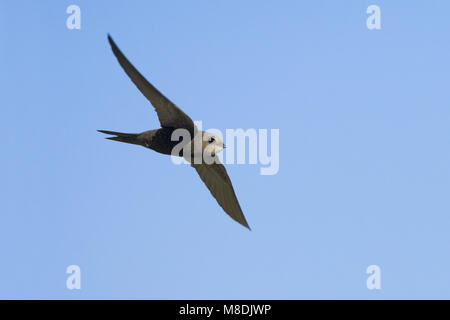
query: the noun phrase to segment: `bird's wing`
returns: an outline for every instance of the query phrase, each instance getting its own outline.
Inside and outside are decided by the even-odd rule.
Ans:
[[[201,163],[203,164],[191,164],[196,170],[202,180],[206,185],[218,203],[230,217],[242,225],[250,229],[239,204],[230,179],[224,166],[216,156],[215,162],[212,164]]]
[[[147,80],[140,73],[129,61],[116,45],[110,35],[108,35],[108,40],[111,46],[113,52],[121,66],[132,81],[141,92],[151,103],[154,107],[162,127],[184,128],[188,130],[193,138],[196,134],[197,129],[191,118],[167,98]]]

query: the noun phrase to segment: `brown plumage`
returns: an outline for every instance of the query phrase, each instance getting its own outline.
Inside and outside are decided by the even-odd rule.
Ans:
[[[177,141],[172,141],[171,137],[175,130],[180,129],[185,129],[193,139],[189,141],[183,141],[183,145],[189,144],[189,146],[200,143],[202,152],[208,148],[212,149],[211,155],[215,163],[207,164],[206,162],[196,163],[192,160],[194,157],[194,151],[189,155],[183,154],[182,150],[178,155],[182,156],[191,163],[218,203],[229,216],[242,225],[250,229],[239,204],[230,179],[225,168],[216,155],[219,152],[225,147],[221,139],[207,132],[199,131],[190,117],[174,104],[140,74],[137,70],[128,60],[123,54],[108,34],[108,40],[111,46],[113,52],[121,66],[132,81],[141,92],[150,102],[153,106],[158,116],[161,125],[160,129],[151,130],[140,133],[125,133],[103,130],[97,131],[114,136],[106,138],[111,140],[139,145],[143,146],[163,154],[171,155],[175,146],[181,142]]]

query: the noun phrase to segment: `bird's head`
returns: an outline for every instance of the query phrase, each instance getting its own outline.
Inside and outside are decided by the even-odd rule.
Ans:
[[[217,153],[221,152],[226,146],[221,138],[213,134],[207,132],[203,132],[203,150],[209,154],[214,157]]]

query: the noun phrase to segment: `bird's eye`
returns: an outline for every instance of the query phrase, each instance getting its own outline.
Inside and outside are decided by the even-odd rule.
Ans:
[[[216,140],[212,137],[210,137],[208,140],[209,143],[212,143]]]

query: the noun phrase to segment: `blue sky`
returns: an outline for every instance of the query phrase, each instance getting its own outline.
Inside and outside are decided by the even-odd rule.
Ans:
[[[247,299],[357,298],[361,299],[424,298],[450,298],[450,204],[449,91],[450,55],[448,1],[244,1],[204,1],[138,1],[118,3],[107,1],[1,1],[0,6],[0,67],[2,144],[0,198],[0,298]],[[195,120],[202,120],[204,128],[275,128],[280,130],[280,171],[274,176],[260,176],[258,165],[230,165],[226,166],[245,214],[253,230],[248,231],[230,219],[217,204],[192,168],[174,165],[168,157],[140,147],[108,141],[96,129],[138,132],[159,127],[156,113],[119,67],[107,43],[106,35],[110,32],[124,53],[147,78]],[[381,30],[366,29],[366,8],[373,3],[381,7]],[[81,290],[66,289],[66,267],[73,264],[81,266]],[[381,268],[381,290],[366,289],[366,268],[373,263]],[[67,7],[73,3],[81,7],[81,30],[66,29]]]

